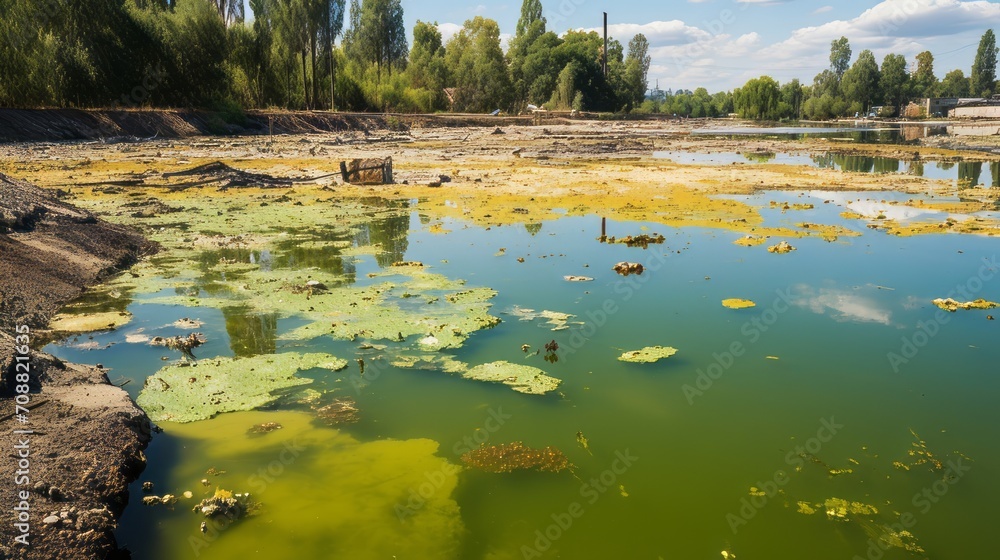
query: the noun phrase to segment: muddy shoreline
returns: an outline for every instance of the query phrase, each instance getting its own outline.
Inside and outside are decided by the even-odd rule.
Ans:
[[[120,555],[113,533],[128,498],[128,484],[145,469],[144,449],[150,437],[150,421],[123,390],[111,385],[104,369],[94,366],[70,364],[38,351],[20,352],[25,335],[36,349],[44,338],[48,321],[60,307],[92,286],[123,270],[157,248],[129,228],[108,224],[89,213],[57,199],[52,193],[0,174],[0,371],[4,372],[0,393],[0,426],[8,446],[1,467],[5,521],[0,529],[0,555],[4,558],[111,558]],[[29,411],[20,419],[13,399],[25,362],[29,367]],[[22,469],[14,449],[27,449],[29,469]],[[14,525],[20,512],[27,513],[27,533]],[[13,434],[27,428],[31,434]]]

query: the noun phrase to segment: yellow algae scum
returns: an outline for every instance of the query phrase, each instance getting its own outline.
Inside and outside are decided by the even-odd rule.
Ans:
[[[266,204],[331,204],[374,197],[391,200],[418,200],[420,211],[431,219],[458,218],[482,225],[537,223],[562,216],[599,214],[612,220],[660,223],[674,227],[695,226],[738,232],[749,239],[816,237],[829,241],[858,234],[850,228],[828,224],[783,224],[766,227],[758,207],[725,195],[744,195],[766,190],[807,191],[894,191],[912,194],[925,202],[958,194],[953,182],[900,174],[866,174],[800,165],[725,165],[681,164],[652,156],[661,149],[825,153],[836,151],[960,162],[968,153],[917,146],[867,145],[841,146],[819,140],[758,140],[693,137],[687,131],[658,124],[585,123],[548,127],[510,127],[506,135],[492,135],[492,128],[414,129],[405,134],[348,132],[272,138],[250,137],[178,140],[119,145],[87,144],[46,146],[45,157],[24,157],[19,147],[0,148],[0,170],[44,186],[65,189],[78,204],[100,210],[113,198],[119,208],[109,210],[122,221],[142,224],[169,213],[175,223],[187,223],[184,201],[206,195],[217,199],[226,218],[241,212],[253,216]],[[353,158],[393,156],[396,185],[365,187],[339,184],[339,162]],[[942,219],[915,225],[884,222],[892,233],[908,234],[953,231],[988,234],[997,230],[997,218],[984,218],[943,226]],[[982,192],[976,209],[993,208],[997,193]],[[993,155],[977,153],[974,158],[996,159]],[[266,222],[250,220],[251,230]],[[789,206],[806,210],[810,204]],[[608,235],[635,234],[609,231]],[[202,176],[186,172],[200,169]]]
[[[464,530],[459,508],[452,495],[462,467],[438,456],[438,443],[428,439],[360,441],[336,429],[314,424],[308,414],[297,412],[237,412],[190,424],[163,423],[165,434],[177,443],[178,462],[161,491],[178,496],[192,494],[177,506],[184,514],[163,519],[171,535],[182,535],[186,538],[163,540],[164,558],[241,559],[251,557],[287,558],[289,541],[294,539],[296,555],[303,558],[338,558],[375,559],[406,555],[416,558],[454,558]],[[218,488],[237,494],[247,493],[257,506],[249,516],[233,521],[222,516],[207,518],[187,511],[204,498],[210,498]],[[257,435],[250,428],[264,424],[282,427]]]

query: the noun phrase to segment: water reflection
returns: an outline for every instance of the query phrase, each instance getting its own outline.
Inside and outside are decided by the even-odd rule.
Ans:
[[[275,353],[278,324],[278,313],[265,314],[255,313],[246,308],[240,307],[238,308],[223,308],[222,312],[225,320],[225,326],[230,342],[230,347],[235,356],[242,357],[249,357],[257,355]]]
[[[899,173],[901,161],[893,158],[838,154],[827,153],[822,155],[811,157],[817,167],[839,169],[843,171],[881,174],[888,173]],[[921,166],[921,176],[924,171]]]
[[[859,173],[889,174],[903,173],[935,180],[955,180],[960,187],[980,185],[987,187],[1000,187],[1000,162],[988,162],[989,173],[983,176],[984,161],[967,161],[956,163],[901,159],[829,152],[810,156],[786,153],[762,152],[718,152],[707,154],[673,151],[658,151],[653,153],[653,157],[668,159],[679,164],[728,165],[736,163],[801,165]]]
[[[369,245],[376,245],[382,249],[374,255],[379,268],[389,267],[395,262],[404,260],[404,255],[408,247],[409,216],[405,215],[391,217],[373,220],[361,227],[359,232],[354,236],[353,240],[358,246]]]
[[[709,128],[691,131],[693,134],[712,135],[737,139],[750,137],[775,137],[795,139],[821,135],[828,138],[848,139],[860,143],[897,144],[906,144],[917,143],[921,138],[948,134],[948,128],[944,126],[914,126],[882,127],[876,128],[859,123],[861,126],[849,127],[800,126],[786,127],[751,127]]]
[[[827,314],[836,321],[845,322],[869,322],[890,325],[892,312],[882,307],[877,299],[861,295],[855,290],[849,290],[832,287],[827,287],[816,289],[807,285],[798,285],[793,289],[796,296],[793,302],[797,306],[808,309],[816,314]]]
[[[959,188],[966,188],[977,185],[979,184],[979,180],[982,170],[982,162],[967,162],[963,161],[958,163],[958,184]]]

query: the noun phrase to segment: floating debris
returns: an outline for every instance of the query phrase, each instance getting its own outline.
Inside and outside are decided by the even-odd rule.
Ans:
[[[791,245],[786,241],[782,241],[777,244],[773,246],[768,247],[768,252],[772,253],[781,254],[791,252],[797,249]]]
[[[897,469],[909,471],[910,468],[923,465],[930,465],[932,471],[940,471],[944,470],[945,466],[928,448],[926,442],[920,438],[915,431],[911,429],[910,431],[915,440],[911,443],[911,449],[908,450],[908,454],[913,460],[909,463],[903,463],[899,461],[894,461],[893,464]]]
[[[418,261],[397,261],[393,262],[391,266],[398,267],[423,267],[425,266],[422,262]]]
[[[727,308],[732,309],[738,309],[751,308],[756,306],[755,302],[746,299],[734,298],[730,298],[722,300],[722,305]]]
[[[434,354],[410,355],[399,355],[393,358],[389,363],[394,367],[418,369],[423,370],[439,370],[448,373],[461,373],[468,370],[468,364],[455,359],[452,355],[436,353]]]
[[[645,347],[639,350],[625,352],[617,358],[620,361],[638,363],[652,363],[662,359],[667,358],[677,353],[677,348],[658,346]]]
[[[619,492],[621,496],[626,498],[630,496],[628,493],[625,489],[623,484],[619,484]]]
[[[557,331],[569,329],[571,325],[583,325],[583,322],[569,320],[576,315],[547,310],[537,311],[532,309],[515,306],[504,313],[517,317],[522,321],[528,321],[538,319],[546,319],[545,324],[552,325],[551,331]]]
[[[793,203],[791,204],[787,202],[782,203],[775,201],[770,201],[769,204],[770,208],[775,209],[779,208],[783,211],[790,210],[809,210],[814,209],[814,205],[807,203]]]
[[[878,514],[878,509],[874,506],[858,502],[851,502],[845,499],[837,498],[830,498],[825,500],[823,505],[825,509],[828,519],[847,521],[851,520],[847,515],[864,515],[869,516]]]
[[[733,243],[737,245],[750,247],[760,245],[766,242],[767,238],[763,236],[753,235],[747,235],[736,240]]]
[[[810,515],[815,514],[817,510],[816,507],[820,507],[817,504],[814,508],[812,504],[802,501],[797,502],[798,509],[798,513]]]
[[[200,320],[184,317],[172,323],[172,326],[178,328],[191,330],[199,328],[203,326],[204,322]]]
[[[543,370],[529,366],[509,363],[505,361],[497,361],[476,366],[463,373],[463,378],[502,383],[509,386],[515,391],[528,394],[543,394],[553,391],[558,388],[561,380],[546,375]]]
[[[82,333],[113,330],[131,321],[132,315],[127,312],[104,312],[106,313],[82,314],[60,314],[55,316],[49,324],[49,328],[53,331],[63,333]]]
[[[959,309],[967,310],[972,309],[990,309],[1000,307],[1000,304],[982,299],[982,298],[967,302],[960,302],[950,298],[937,298],[932,301],[933,304],[942,309],[953,313]]]
[[[275,422],[267,422],[265,423],[257,424],[250,427],[247,431],[248,435],[260,435],[268,433],[282,428],[282,424]]]
[[[162,337],[154,337],[148,342],[152,346],[161,346],[180,351],[185,355],[193,359],[194,357],[192,350],[206,342],[205,336],[201,333],[192,333],[186,336]]]
[[[589,443],[587,439],[581,431],[578,431],[576,435],[576,439],[579,444],[589,453],[593,455],[589,447]]]
[[[320,353],[308,354],[284,353],[246,358],[221,358],[200,361],[196,367],[177,365],[164,368],[148,378],[136,401],[154,421],[190,422],[209,418],[221,412],[248,410],[271,403],[279,397],[273,391],[309,384],[313,380],[294,376],[299,371],[322,367],[336,372],[347,367],[347,362],[328,354]]]
[[[612,236],[604,238],[600,238],[601,241],[611,244],[615,243],[624,244],[630,247],[639,247],[646,248],[651,244],[663,244],[666,238],[661,234],[653,233],[652,235],[642,234],[634,236],[630,235],[620,238]]]
[[[350,398],[337,398],[329,404],[315,409],[317,417],[329,425],[356,423],[359,419],[359,411],[354,400]]]
[[[527,446],[522,442],[514,442],[506,444],[488,446],[484,445],[462,455],[461,459],[464,464],[492,473],[505,473],[517,470],[535,470],[543,472],[559,472],[573,467],[563,452],[551,446],[540,449],[534,449]]]
[[[151,337],[143,332],[143,329],[139,329],[131,333],[125,335],[125,342],[131,344],[141,344],[148,343],[151,339]]]
[[[624,276],[628,276],[632,274],[641,275],[645,269],[641,263],[635,263],[623,261],[612,266],[614,271]]]
[[[230,520],[236,520],[248,515],[258,508],[257,504],[252,501],[249,493],[235,494],[227,490],[217,489],[212,497],[203,500],[191,510],[207,517],[223,516]]]
[[[594,280],[594,278],[586,276],[566,275],[563,280],[570,282],[589,282]]]

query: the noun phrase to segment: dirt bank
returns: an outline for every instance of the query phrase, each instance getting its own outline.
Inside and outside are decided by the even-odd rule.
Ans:
[[[83,140],[128,140],[144,138],[181,138],[209,135],[293,134],[356,131],[364,132],[391,129],[474,126],[498,126],[530,122],[530,118],[506,117],[492,117],[485,115],[387,115],[379,114],[275,111],[251,111],[242,116],[195,110],[104,110],[43,109],[38,110],[0,109],[0,143],[15,142],[45,142]]]
[[[122,269],[156,248],[129,229],[100,221],[90,213],[60,201],[50,193],[0,174],[0,370],[4,374],[0,386],[0,425],[7,447],[0,465],[0,482],[5,522],[0,527],[0,555],[4,558],[109,558],[118,552],[113,532],[126,502],[128,485],[145,467],[142,451],[149,440],[149,420],[124,392],[110,384],[102,368],[69,364],[37,351],[28,352],[28,362],[18,362],[18,347],[25,341],[12,338],[30,328],[29,338],[36,343],[51,316],[61,305],[81,294],[83,290]],[[30,365],[30,393],[26,423],[16,416],[26,411],[15,408],[14,394],[17,383],[18,363]],[[14,540],[22,534],[14,525],[15,507],[21,503],[21,491],[27,491],[28,519],[27,547]],[[23,469],[16,454],[27,446],[29,469]],[[12,432],[26,429],[34,433],[22,435]]]

